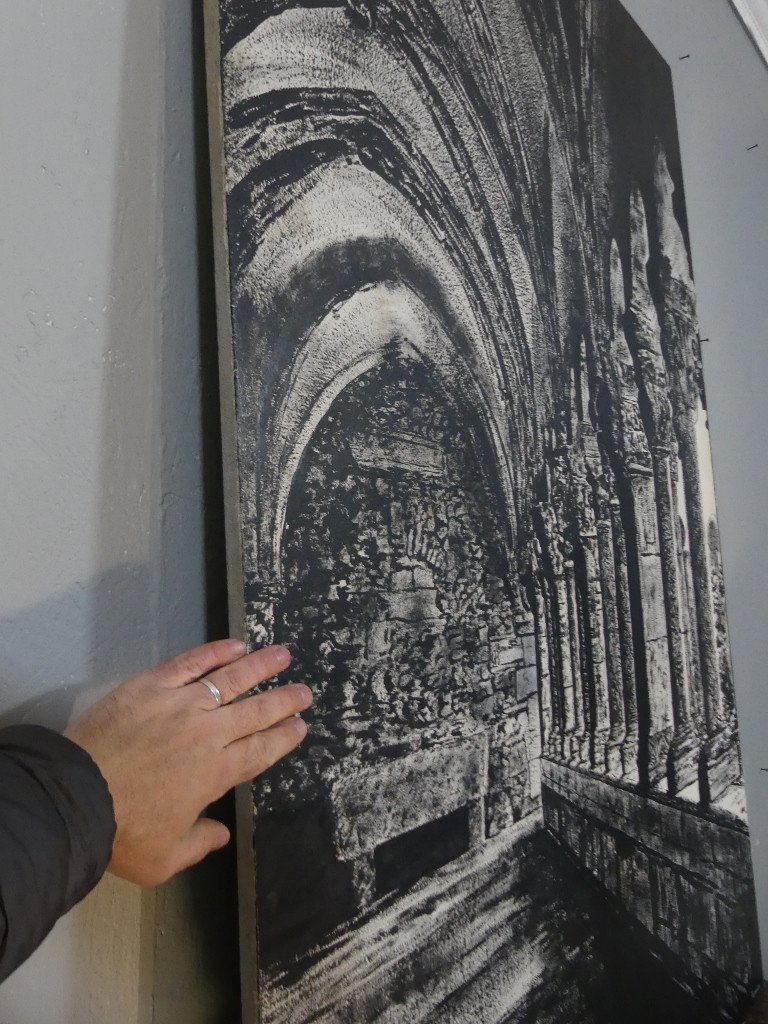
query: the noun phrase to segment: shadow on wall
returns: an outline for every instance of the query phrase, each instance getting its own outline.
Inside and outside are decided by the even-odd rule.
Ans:
[[[164,118],[161,192],[162,236],[159,241],[160,346],[156,375],[160,439],[161,534],[158,591],[159,656],[163,657],[209,638],[228,635],[217,342],[215,320],[214,279],[202,5],[196,0],[163,0],[161,16],[164,50]],[[147,982],[152,994],[153,1024],[184,1020],[186,1024],[229,1024],[240,1017],[236,843],[228,847],[159,889],[155,895],[152,977]],[[230,794],[208,812],[235,830],[234,800]]]
[[[83,578],[0,621],[2,723],[35,722],[58,729],[113,684],[175,652],[227,632],[212,271],[201,10],[190,0],[137,0],[107,22],[105,46],[121,69],[114,114],[99,112],[112,152],[102,162],[113,192],[111,270],[93,285],[102,290],[101,349],[93,342],[94,381],[99,398],[83,394],[82,430],[98,429],[101,454],[97,480],[83,498],[79,531],[86,553],[69,571]],[[3,990],[2,1012],[23,1024],[56,1015],[57,1024],[147,1021],[229,1021],[239,1016],[234,853],[225,850],[208,864],[145,899],[138,890],[109,881],[67,919],[45,948]],[[38,541],[54,550],[71,542],[51,509],[49,534]],[[154,908],[154,934],[140,935]],[[105,205],[92,205],[90,218],[104,217]],[[77,486],[62,466],[63,487]],[[107,234],[104,224],[94,223],[94,234]],[[94,57],[94,77],[102,72]]]
[[[68,585],[1,624],[8,688],[21,695],[40,694],[9,711],[4,720],[35,722],[58,728],[106,688],[157,659],[158,561],[161,539],[156,508],[160,392],[156,382],[160,294],[157,287],[158,241],[156,206],[157,148],[162,137],[157,98],[162,58],[157,27],[157,4],[140,0],[107,16],[92,51],[72,42],[70,52],[92,67],[94,86],[106,90],[105,98],[76,100],[78,117],[95,117],[94,133],[102,136],[100,154],[94,143],[94,178],[105,176],[109,184],[98,188],[92,205],[82,183],[72,186],[87,221],[75,235],[69,262],[63,253],[61,276],[65,278],[78,255],[89,264],[96,312],[89,337],[88,376],[76,394],[80,432],[87,447],[96,449],[92,432],[98,431],[99,463],[84,466],[80,519],[73,539],[52,506],[40,544],[51,548],[52,580],[63,567]],[[140,890],[109,879],[59,924],[42,948],[3,987],[1,1014],[21,1024],[47,1019],[66,1024],[140,1020],[141,1008],[141,931],[146,902]],[[74,468],[64,457],[55,487],[71,494],[80,485]],[[89,251],[112,236],[112,251],[108,273],[102,270]],[[74,95],[73,85],[86,76],[75,68],[62,93]],[[67,151],[64,129],[50,143]],[[72,349],[80,339],[71,335],[66,341]],[[110,71],[103,52],[118,70]],[[79,10],[73,14],[77,22],[85,19]],[[62,200],[61,220],[68,217]]]
[[[0,621],[0,645],[4,653],[0,677],[0,689],[9,704],[14,695],[34,693],[33,697],[9,707],[0,716],[0,727],[20,723],[35,723],[62,731],[72,715],[88,706],[115,682],[137,670],[135,652],[121,640],[121,632],[146,636],[150,627],[147,598],[150,587],[149,569],[142,565],[116,566],[98,576],[67,589]]]
[[[103,549],[106,557],[116,533],[110,512],[119,517],[124,499],[131,514],[139,512],[146,497],[126,466],[126,481],[116,495],[110,491],[109,480],[121,480],[110,460],[127,435],[150,450],[151,500],[146,528],[154,555],[149,600],[153,610],[153,661],[228,632],[215,320],[202,8],[192,0],[164,0],[155,16],[159,17],[158,88],[154,109],[137,110],[140,44],[130,38],[126,52],[122,139],[135,137],[137,117],[145,122],[142,131],[155,134],[155,166],[146,166],[140,145],[134,155],[141,172],[138,179],[130,162],[120,161],[115,199],[114,294],[124,299],[127,322],[144,295],[153,305],[142,312],[150,330],[147,337],[128,336],[114,364],[115,386],[108,389],[104,423],[113,436],[105,439]],[[155,892],[151,935],[142,936],[143,945],[151,944],[151,962],[142,950],[147,973],[140,979],[144,996],[151,1000],[153,1024],[182,1019],[189,1024],[233,1021],[240,1014],[235,843]],[[120,278],[133,258],[146,275],[142,296],[124,294]],[[131,375],[145,383],[148,417],[141,416],[121,358],[128,358]],[[234,829],[234,803],[227,799],[212,811]],[[145,259],[144,247],[149,239],[152,259]],[[139,14],[134,11],[136,32],[141,33]],[[158,8],[148,3],[147,15]]]

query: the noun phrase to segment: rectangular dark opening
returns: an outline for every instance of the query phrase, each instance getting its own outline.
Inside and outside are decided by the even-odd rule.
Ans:
[[[469,807],[465,806],[453,812],[385,842],[378,846],[375,851],[376,891],[379,896],[411,886],[420,878],[462,855],[469,849]]]

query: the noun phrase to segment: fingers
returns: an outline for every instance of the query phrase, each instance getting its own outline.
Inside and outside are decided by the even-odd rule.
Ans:
[[[201,861],[209,854],[226,846],[231,837],[229,829],[221,823],[212,819],[203,817],[197,820],[182,841],[179,852],[179,862],[173,869],[173,875]]]
[[[190,683],[206,675],[243,657],[246,648],[242,640],[226,639],[209,643],[185,652],[154,668],[150,673],[156,682],[169,687],[179,687]]]
[[[210,681],[217,686],[222,695],[222,702],[227,705],[238,696],[284,671],[289,665],[292,659],[288,650],[281,646],[272,646],[240,658],[207,675]]]
[[[265,771],[300,745],[307,733],[307,726],[301,718],[291,717],[265,730],[236,741],[226,748],[225,755],[229,760],[230,786],[240,784],[250,780]]]
[[[222,723],[231,742],[268,729],[282,721],[308,709],[314,700],[311,690],[305,684],[290,684],[259,694],[224,708],[217,712],[217,725]]]

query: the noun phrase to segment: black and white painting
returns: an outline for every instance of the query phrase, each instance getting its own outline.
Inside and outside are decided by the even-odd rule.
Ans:
[[[209,79],[219,242],[220,315],[233,617],[252,645],[285,642],[296,655],[290,677],[310,682],[316,698],[303,748],[240,796],[245,1019],[270,1024],[679,1024],[739,1021],[761,974],[695,298],[670,71],[617,0],[208,0]]]

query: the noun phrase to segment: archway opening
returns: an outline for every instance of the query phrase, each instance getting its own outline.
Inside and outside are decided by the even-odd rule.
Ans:
[[[479,421],[447,394],[427,365],[394,347],[381,363],[358,377],[337,398],[312,435],[293,480],[281,542],[283,593],[275,608],[275,637],[295,648],[294,676],[308,681],[316,695],[309,740],[296,759],[279,767],[259,798],[260,836],[259,886],[264,907],[265,953],[272,959],[317,942],[337,924],[478,848],[538,807],[537,766],[539,729],[536,659],[532,620],[524,605],[514,572],[506,514],[491,450]]]

